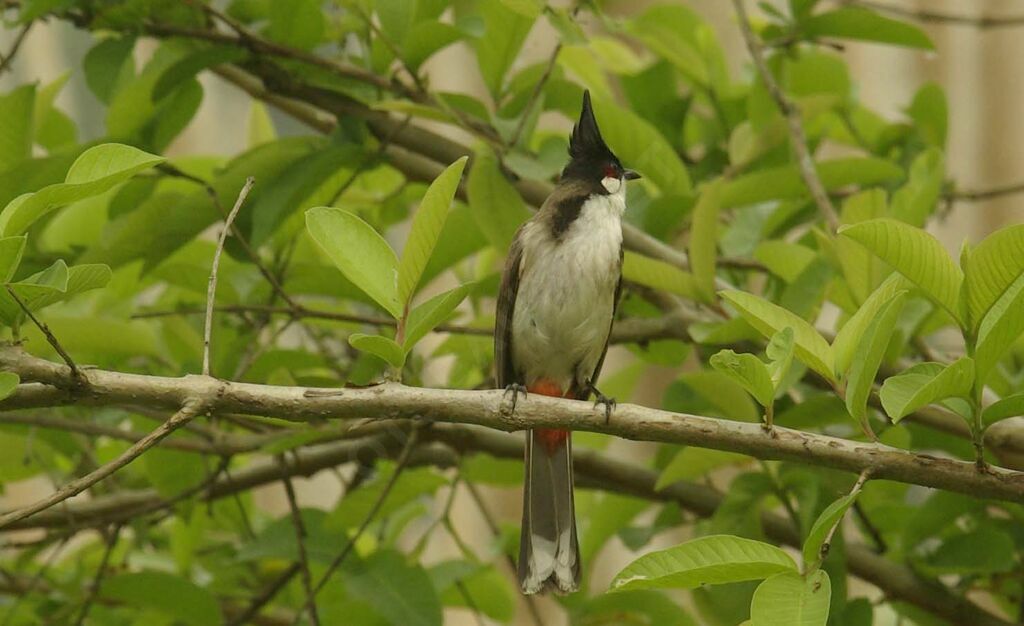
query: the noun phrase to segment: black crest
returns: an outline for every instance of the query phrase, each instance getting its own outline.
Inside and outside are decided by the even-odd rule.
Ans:
[[[614,155],[605,143],[599,130],[592,106],[589,91],[584,91],[582,107],[579,120],[574,126],[570,140],[569,154],[573,160],[602,161],[616,160]]]

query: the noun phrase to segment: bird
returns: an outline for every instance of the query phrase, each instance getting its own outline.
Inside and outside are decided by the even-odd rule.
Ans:
[[[594,387],[603,363],[622,287],[623,241],[621,220],[626,207],[626,182],[640,178],[638,173],[625,167],[603,140],[595,117],[589,91],[584,91],[580,119],[574,124],[569,143],[569,159],[555,187],[538,211],[518,228],[506,258],[496,304],[494,351],[497,387],[512,395],[512,412],[520,393],[584,400],[595,394],[595,407],[604,403],[606,421],[616,404]],[[535,428],[526,433],[523,511],[518,576],[522,592],[527,595],[549,591],[564,594],[578,590],[581,566],[574,510],[571,438],[569,431]]]

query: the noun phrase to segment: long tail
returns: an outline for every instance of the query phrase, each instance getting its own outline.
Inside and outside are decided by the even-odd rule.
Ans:
[[[537,429],[528,432],[525,456],[524,504],[518,575],[523,593],[530,594],[550,590],[566,593],[578,590],[580,574],[580,559],[574,510],[571,439],[569,431]]]

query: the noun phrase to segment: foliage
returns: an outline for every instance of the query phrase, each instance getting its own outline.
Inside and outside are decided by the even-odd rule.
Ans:
[[[798,161],[791,126],[764,75],[731,71],[720,34],[684,3],[658,3],[623,13],[598,2],[558,8],[533,0],[279,0],[18,0],[3,2],[6,28],[74,27],[91,37],[88,50],[49,85],[31,81],[0,96],[0,320],[5,340],[53,360],[171,378],[200,372],[213,243],[248,176],[257,181],[234,222],[221,260],[212,326],[212,373],[224,381],[321,388],[294,396],[314,407],[317,396],[394,380],[413,386],[465,389],[493,387],[490,332],[502,261],[515,230],[544,200],[565,161],[568,132],[586,87],[608,144],[644,180],[631,184],[625,220],[624,292],[613,349],[600,388],[624,403],[670,374],[660,408],[730,421],[757,421],[759,410],[770,426],[904,449],[926,466],[934,455],[1018,468],[1004,438],[983,439],[987,428],[1014,435],[1013,417],[1024,415],[1024,226],[1006,227],[952,255],[926,228],[944,217],[947,105],[941,87],[924,83],[898,116],[883,115],[861,99],[836,41],[899,46],[911,55],[935,48],[922,28],[853,2],[837,7],[811,0],[759,4],[754,33],[773,79],[804,129],[813,164]],[[513,623],[525,610],[506,562],[518,554],[516,520],[488,510],[495,499],[517,499],[522,468],[519,441],[502,435],[486,450],[472,434],[385,420],[288,422],[239,414],[197,418],[78,499],[0,529],[12,545],[0,560],[0,622],[11,626],[45,623],[93,625],[259,623],[436,625],[462,611],[494,623]],[[896,482],[871,481],[850,491],[853,477],[804,458],[751,462],[756,446],[733,451],[658,443],[634,450],[592,433],[580,433],[577,498],[585,589],[550,606],[574,624],[869,625],[897,613],[904,624],[963,623],[964,615],[1015,621],[1021,594],[1024,508]],[[114,459],[167,416],[126,397],[109,404],[74,386],[49,399],[37,373],[0,372],[0,480],[14,502],[15,481],[67,483]],[[174,144],[209,99],[207,78],[243,88],[249,99],[247,148],[231,156],[186,154]],[[253,489],[334,468],[343,495],[289,498],[286,506],[268,507]],[[58,95],[83,84],[103,109],[102,132],[60,108]],[[460,93],[435,88],[428,79],[456,65],[480,86]],[[607,587],[591,566],[619,554],[612,543],[636,553]],[[835,233],[804,181],[816,176],[839,211]],[[559,40],[549,59],[523,53],[526,40],[552,30]],[[847,585],[854,575],[880,588]]]

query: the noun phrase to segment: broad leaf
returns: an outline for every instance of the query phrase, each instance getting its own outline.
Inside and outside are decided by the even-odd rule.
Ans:
[[[1024,316],[1020,313],[1024,305],[1024,272],[1006,290],[1002,295],[991,307],[979,326],[977,333],[975,355],[978,380],[984,384],[993,368],[1011,348],[1024,330]]]
[[[508,70],[518,55],[524,41],[533,24],[533,20],[509,9],[499,0],[487,0],[478,4],[481,18],[483,18],[485,33],[473,43],[477,53],[477,59],[483,80],[492,96],[497,96],[502,93]]]
[[[509,246],[517,229],[530,215],[519,193],[509,182],[499,168],[497,160],[490,148],[481,148],[476,155],[468,176],[467,185],[468,204],[473,217],[480,230],[495,249],[504,252]]]
[[[846,512],[856,501],[857,494],[849,494],[831,503],[816,519],[804,542],[802,550],[805,573],[811,571],[819,564],[821,548],[830,531],[840,523]]]
[[[898,221],[886,218],[880,218],[846,226],[840,229],[841,235],[855,240],[920,287],[928,297],[947,310],[955,319],[959,320],[959,295],[963,274],[937,239],[923,230]]]
[[[769,360],[767,367],[774,388],[776,392],[780,389],[780,386],[790,370],[794,349],[794,333],[791,327],[786,327],[772,336],[766,348],[766,355]]]
[[[1001,399],[986,407],[982,412],[982,422],[986,428],[996,422],[1006,418],[1024,415],[1024,393],[1018,393]]]
[[[851,364],[863,337],[871,323],[876,319],[878,314],[900,291],[905,291],[910,285],[903,276],[894,273],[881,284],[864,302],[857,311],[843,326],[838,332],[832,344],[833,352],[837,374],[841,376],[847,375],[847,371]]]
[[[432,298],[412,309],[407,317],[405,335],[402,348],[407,352],[425,335],[448,317],[462,301],[473,287],[473,283],[467,283]]]
[[[966,271],[965,284],[968,318],[971,328],[976,330],[988,312],[995,304],[1005,294],[1024,272],[1024,223],[1000,229],[987,237],[971,250],[969,266]]]
[[[678,481],[698,479],[713,470],[724,466],[740,464],[751,461],[750,457],[738,453],[687,446],[678,452],[661,472],[655,486],[655,490],[660,490]]]
[[[795,573],[788,572],[777,574],[766,580],[755,591],[751,605],[751,626],[823,626],[827,623],[830,609],[831,589],[828,573],[822,570],[817,570],[805,578]]]
[[[0,127],[0,171],[6,170],[17,163],[30,157],[33,137],[33,113],[36,96],[36,85],[28,84],[19,87],[0,97],[0,117],[4,122]]]
[[[341,272],[352,282],[397,319],[403,315],[403,305],[398,294],[398,261],[394,252],[383,238],[364,221],[355,215],[344,210],[326,207],[317,207],[306,212],[306,226],[311,236]]]
[[[100,264],[86,264],[68,268],[61,259],[48,268],[10,286],[24,305],[34,311],[67,299],[80,293],[105,286],[111,280],[111,271],[108,266]],[[0,288],[0,320],[12,325],[23,313],[20,306],[15,302],[5,288]]]
[[[34,193],[20,196],[9,203],[0,214],[0,231],[6,236],[21,234],[33,223],[51,210],[70,203],[103,193],[137,173],[163,162],[164,158],[147,153],[127,145],[117,144],[103,144],[89,149],[80,155],[68,171],[65,182],[48,186]]]
[[[100,593],[101,597],[141,609],[154,610],[171,618],[176,622],[196,626],[216,626],[223,623],[221,610],[213,594],[184,578],[163,572],[151,571],[121,574],[103,581]]]
[[[27,239],[24,235],[16,237],[8,237],[0,238],[0,282],[7,282],[11,280],[20,263]]]
[[[757,171],[737,177],[723,184],[721,199],[722,209],[752,205],[771,200],[800,199],[809,196],[797,165],[787,165]],[[866,187],[900,179],[904,176],[903,169],[890,161],[874,158],[843,158],[817,163],[817,171],[826,189],[830,190],[854,184]]]
[[[722,350],[710,358],[710,363],[713,368],[727,375],[742,386],[764,407],[770,406],[774,396],[774,389],[771,377],[764,362],[752,354],[738,354],[731,350]]]
[[[359,333],[353,333],[348,338],[349,343],[355,348],[377,356],[396,368],[400,368],[404,365],[406,354],[402,347],[393,340],[387,337],[376,335],[370,335]]]
[[[836,9],[815,15],[805,20],[800,27],[804,33],[812,37],[833,37],[854,39],[930,50],[934,50],[934,45],[926,33],[917,27],[907,23],[888,18],[868,9],[859,7],[841,7]]]
[[[15,392],[20,381],[19,375],[11,372],[0,372],[0,400],[7,398]]]
[[[968,357],[963,357],[945,367],[937,363],[922,363],[914,366],[902,373],[887,379],[880,390],[880,399],[887,414],[896,422],[920,408],[947,398],[964,396],[969,393],[974,382],[974,361]]]
[[[612,590],[655,588],[694,588],[704,584],[718,584],[760,579],[782,572],[796,572],[796,565],[786,552],[772,545],[757,541],[728,535],[713,535],[695,539],[665,550],[649,553],[637,559],[617,574],[611,585]]]
[[[793,328],[794,337],[794,350],[797,358],[828,380],[835,382],[835,378],[832,353],[829,345],[817,330],[806,321],[790,311],[755,295],[739,291],[725,291],[720,293],[721,297],[731,303],[744,318],[767,338],[787,327]]]
[[[719,199],[720,179],[716,179],[704,187],[694,210],[689,243],[689,254],[690,268],[696,281],[700,296],[706,303],[713,300],[715,289],[716,265],[718,238],[718,226],[720,203]]]
[[[851,367],[847,375],[847,384],[845,401],[847,409],[857,421],[864,425],[867,420],[867,405],[876,375],[883,359],[906,300],[907,292],[903,291],[896,293],[877,313],[864,333],[856,341],[856,349]]]
[[[698,299],[697,285],[693,275],[663,261],[654,259],[629,251],[625,251],[623,262],[622,275],[625,280],[692,299]]]
[[[463,156],[447,168],[429,186],[415,214],[398,269],[398,301],[406,306],[415,292],[424,269],[428,262],[443,228],[463,171],[468,158]]]
[[[369,603],[392,624],[403,626],[442,626],[442,610],[440,601],[427,573],[419,565],[410,565],[402,554],[389,550],[378,550],[364,560],[355,560],[344,574],[345,583],[351,593]]]

